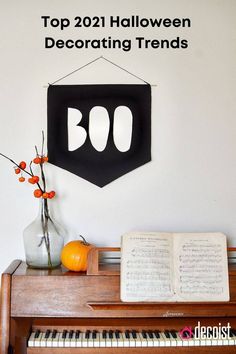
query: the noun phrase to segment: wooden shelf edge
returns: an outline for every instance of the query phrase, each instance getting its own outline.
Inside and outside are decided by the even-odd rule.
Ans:
[[[235,305],[236,307],[236,301],[226,301],[218,302],[220,301],[215,302],[211,301],[213,302],[149,302],[151,303],[145,302],[92,302],[88,302],[87,304],[91,309],[96,310],[118,310],[133,310],[140,309],[145,310],[149,309],[149,308],[153,310],[155,307],[158,309],[162,306],[179,306],[177,307],[183,306],[187,306],[196,307],[204,305],[206,305],[210,307],[218,306],[224,304],[224,306],[230,305],[229,306]]]
[[[2,273],[4,274],[8,274],[12,275],[20,265],[22,262],[22,260],[16,259],[17,260],[13,260],[6,270]]]

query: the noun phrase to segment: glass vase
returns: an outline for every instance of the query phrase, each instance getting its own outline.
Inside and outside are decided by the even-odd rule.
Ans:
[[[49,269],[55,268],[61,264],[60,255],[61,255],[61,251],[64,245],[64,237],[65,233],[62,227],[56,222],[52,219],[49,212],[48,203],[48,199],[40,199],[39,212],[37,218],[28,226],[24,229],[23,233],[24,245],[26,261],[27,265],[32,268]]]

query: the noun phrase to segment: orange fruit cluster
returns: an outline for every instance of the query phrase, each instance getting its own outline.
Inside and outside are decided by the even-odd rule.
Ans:
[[[45,162],[48,162],[48,157],[46,156],[41,156],[43,157],[38,156],[37,157],[33,159],[33,162],[36,164],[41,164]]]
[[[41,198],[41,197],[45,199],[50,199],[54,198],[56,194],[55,191],[48,192],[44,192],[39,189],[36,189],[34,192],[34,196],[37,198]]]
[[[32,184],[38,183],[39,181],[39,177],[37,176],[32,176],[32,177],[28,179],[28,182]]]
[[[25,161],[21,161],[19,164],[19,167],[15,167],[15,174],[20,174],[23,169],[24,171],[26,167],[26,163]],[[18,178],[19,182],[21,182],[21,183],[25,181],[25,177],[22,176]]]
[[[37,198],[51,199],[55,197],[56,194],[54,190],[49,192],[43,191],[43,190],[38,183],[39,183],[40,179],[38,175],[33,175],[32,170],[31,168],[29,172],[25,170],[27,166],[25,161],[21,161],[15,168],[15,174],[19,174],[23,172],[27,173],[32,177],[28,178],[28,182],[31,184],[38,184],[39,187],[38,189],[34,190],[33,195]],[[49,161],[47,156],[41,156],[37,155],[32,161],[36,164],[42,164]],[[25,182],[26,178],[21,175],[18,179],[20,183],[21,182]]]

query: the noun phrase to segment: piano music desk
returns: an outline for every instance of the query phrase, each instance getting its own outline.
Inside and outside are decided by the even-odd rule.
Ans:
[[[90,263],[88,274],[69,272],[62,268],[58,268],[50,271],[44,270],[29,269],[23,261],[15,260],[9,267],[2,276],[1,303],[2,314],[1,318],[2,340],[0,350],[0,354],[55,354],[126,353],[159,353],[163,354],[172,353],[236,353],[236,346],[180,347],[152,348],[154,347],[140,348],[40,348],[27,346],[29,336],[32,331],[38,329],[42,331],[55,329],[59,331],[77,329],[84,331],[88,329],[100,331],[109,329],[123,331],[132,329],[137,331],[158,329],[162,332],[166,329],[178,331],[186,326],[196,326],[198,321],[207,326],[230,323],[231,327],[236,327],[236,265],[230,265],[229,271],[230,277],[230,302],[188,303],[124,303],[120,301],[119,265],[108,265],[106,269],[98,269],[97,260]],[[98,251],[94,250],[90,256],[95,260],[98,255]]]

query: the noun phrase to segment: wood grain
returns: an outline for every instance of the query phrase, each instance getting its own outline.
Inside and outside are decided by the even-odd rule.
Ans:
[[[10,312],[11,290],[11,277],[14,272],[20,264],[22,262],[18,260],[14,260],[11,264],[2,275],[1,286],[1,320],[0,335],[1,339],[0,346],[0,353],[3,354],[7,354],[8,352],[10,337]]]
[[[2,315],[1,319],[2,329],[2,337],[0,354],[8,354],[8,348],[13,347],[15,354],[82,354],[102,353],[113,354],[128,353],[132,354],[151,353],[163,354],[178,353],[196,353],[196,348],[173,348],[59,348],[27,348],[27,339],[32,329],[80,329],[121,329],[134,328],[138,330],[145,329],[180,329],[187,325],[195,326],[199,320],[203,326],[230,323],[232,327],[236,327],[236,265],[229,265],[230,302],[188,303],[125,303],[120,301],[120,283],[119,270],[109,265],[102,269],[98,266],[92,268],[89,275],[83,272],[78,273],[70,272],[60,267],[51,271],[31,269],[23,262],[15,261],[3,275],[2,292]],[[235,347],[226,346],[222,347],[197,347],[197,353],[232,354]],[[98,263],[98,252],[94,259]]]
[[[11,315],[14,317],[87,317],[91,318],[98,317],[147,317],[161,317],[172,316],[184,317],[205,316],[207,317],[236,316],[236,266],[230,266],[230,302],[188,303],[156,303],[152,304],[146,303],[125,303],[120,301],[120,277],[113,275],[87,275],[84,273],[73,273],[79,276],[73,276],[71,272],[67,273],[58,269],[57,273],[39,276],[41,270],[36,270],[28,276],[28,271],[26,268],[24,276],[24,264],[22,264],[13,275],[12,283]]]
[[[100,267],[99,260],[99,253],[104,252],[120,252],[120,248],[114,248],[116,247],[110,248],[99,247],[94,247],[89,251],[88,256],[88,262],[87,275],[118,275],[120,274],[119,267],[117,270],[117,266],[113,267],[111,267],[111,265],[104,268]]]
[[[0,301],[0,343],[2,343],[2,328],[1,321],[2,323],[1,316],[1,299]],[[1,292],[1,288],[0,290]]]

